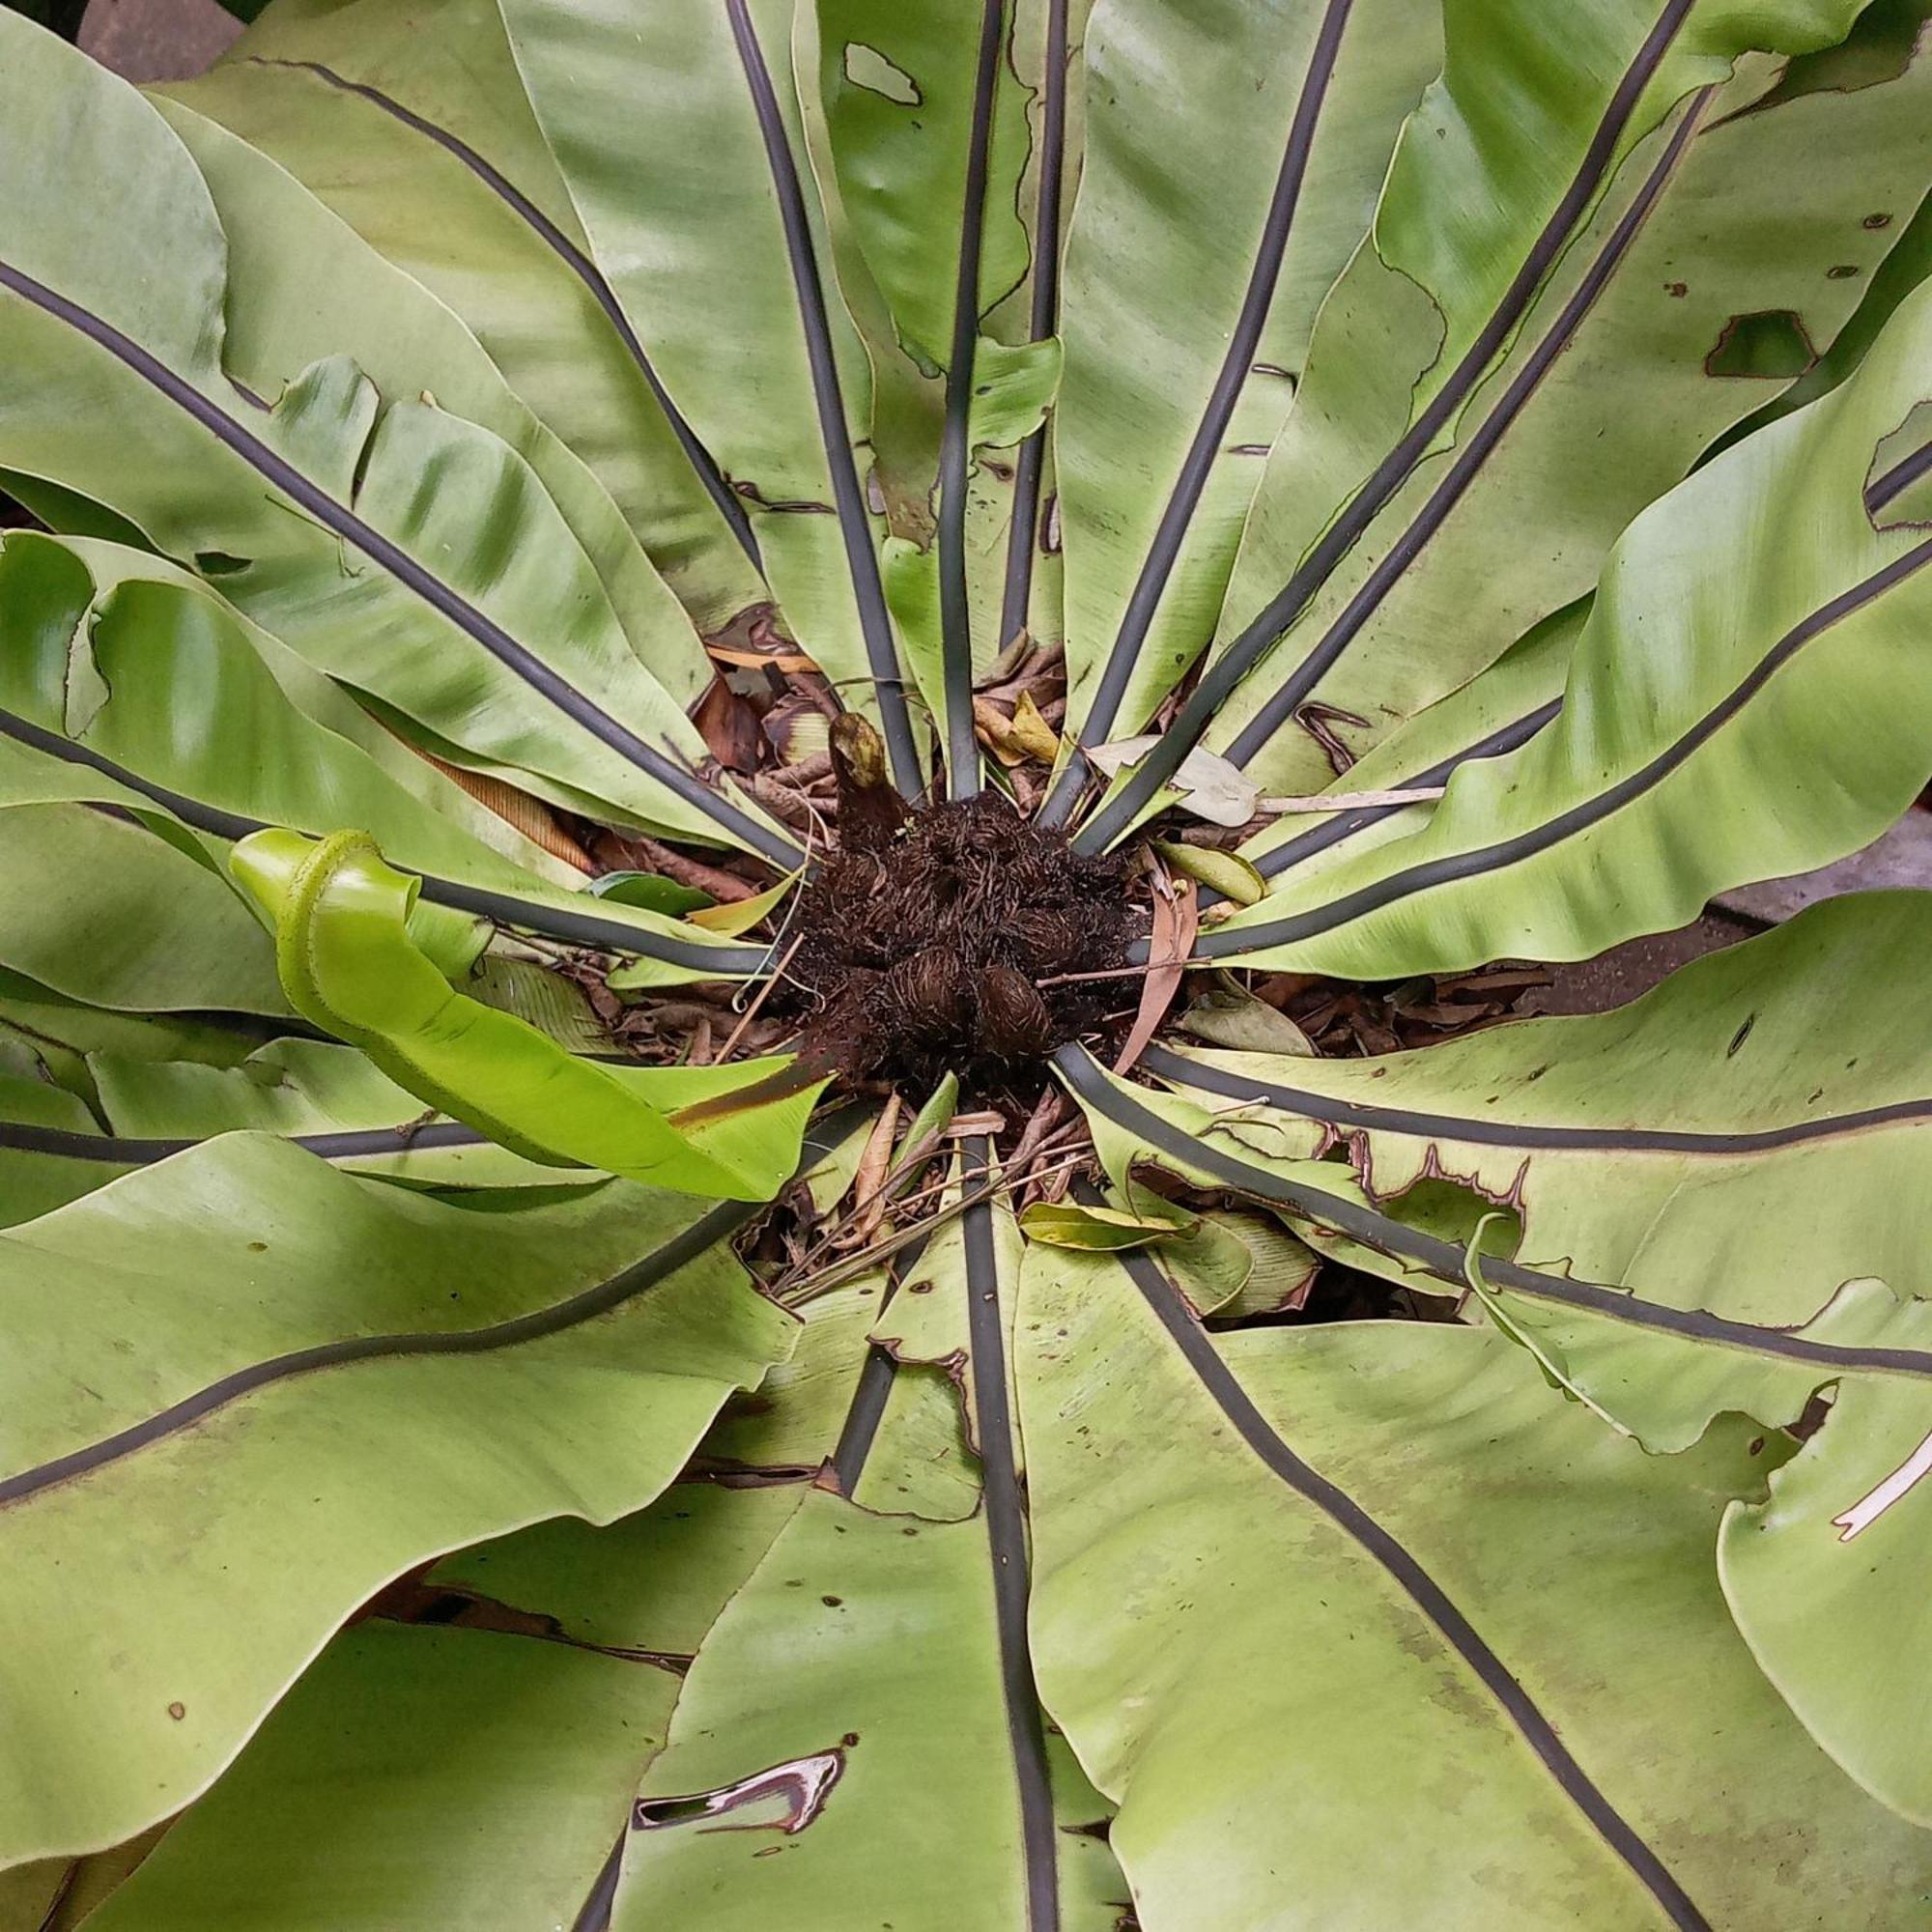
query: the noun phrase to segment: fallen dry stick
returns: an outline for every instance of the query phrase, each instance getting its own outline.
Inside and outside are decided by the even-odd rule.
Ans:
[[[1258,809],[1286,815],[1389,807],[1435,801],[1444,795],[1445,786],[1398,788],[1320,795],[1294,795],[1264,796]]]

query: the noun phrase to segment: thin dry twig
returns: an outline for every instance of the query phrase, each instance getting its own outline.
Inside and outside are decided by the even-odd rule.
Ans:
[[[915,1239],[923,1236],[1009,1185],[1017,1186],[1039,1176],[1036,1174],[1009,1179],[1002,1176],[924,1218],[895,1231],[891,1236],[826,1270],[811,1273],[809,1293],[786,1298],[792,1285],[784,1276],[768,1291],[787,1308],[794,1308],[827,1291],[864,1273]],[[1066,1171],[1084,1163],[1089,1157],[1084,1150],[1066,1162]]]
[[[726,1064],[768,997],[782,979],[786,968],[804,941],[805,935],[801,934],[794,938],[770,977],[764,980],[717,1056],[716,1064]]]
[[[1140,965],[1049,976],[1034,980],[1034,985],[1040,989],[1069,983],[1131,978],[1143,978],[1156,972],[1175,968],[1189,969],[1220,965],[1222,961],[1205,957],[1189,957],[1179,960],[1151,961]]]

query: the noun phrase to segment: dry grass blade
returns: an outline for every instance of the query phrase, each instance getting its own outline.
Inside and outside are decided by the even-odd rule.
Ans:
[[[1427,786],[1310,795],[1264,796],[1260,801],[1260,810],[1286,815],[1321,813],[1350,810],[1390,808],[1436,801],[1444,795],[1445,786]]]
[[[925,1217],[896,1230],[893,1234],[827,1269],[805,1264],[775,1284],[769,1292],[787,1308],[796,1308],[825,1292],[870,1270],[911,1242],[927,1236],[936,1229],[958,1217],[968,1208],[1005,1189],[1009,1183],[1005,1178],[997,1178]],[[1043,1172],[1068,1176],[1090,1158],[1084,1148],[1059,1167],[1014,1178],[1010,1184],[1017,1186],[1040,1177]],[[809,1293],[794,1293],[802,1276],[807,1280]]]
[[[782,979],[787,967],[803,942],[802,936],[794,938],[769,977],[763,980],[718,1055],[719,1064],[727,1062],[770,995]]]
[[[1178,966],[1184,969],[1216,966],[1221,962],[1211,958],[1191,956],[1177,962],[1165,960],[1139,965],[1045,977],[1035,980],[1036,987],[1042,988],[1073,983],[1146,977],[1150,974]]]

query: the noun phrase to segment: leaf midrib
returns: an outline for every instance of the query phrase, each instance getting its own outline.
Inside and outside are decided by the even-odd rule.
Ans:
[[[1364,1205],[1287,1179],[1183,1132],[1112,1084],[1091,1056],[1076,1048],[1063,1048],[1053,1057],[1058,1072],[1081,1102],[1171,1158],[1317,1224],[1333,1229],[1386,1256],[1417,1267],[1459,1292],[1467,1288],[1466,1254],[1456,1243],[1418,1232]],[[1737,1321],[1701,1310],[1687,1310],[1645,1299],[1631,1291],[1557,1275],[1485,1256],[1482,1273],[1491,1286],[1510,1289],[1536,1299],[1587,1309],[1620,1322],[1677,1335],[1687,1340],[1815,1364],[1823,1371],[1890,1373],[1932,1378],[1932,1351],[1821,1343],[1793,1330]]]
[[[0,285],[100,348],[177,407],[267,480],[461,631],[561,713],[729,835],[785,870],[795,867],[801,856],[791,842],[730,804],[696,776],[589,699],[506,631],[345,505],[309,479],[206,395],[112,325],[6,261],[0,261]]]
[[[478,1329],[347,1337],[291,1351],[237,1370],[141,1420],[108,1435],[0,1480],[0,1509],[32,1498],[63,1483],[82,1477],[180,1434],[246,1396],[318,1371],[372,1360],[425,1356],[462,1356],[487,1353],[548,1338],[613,1311],[692,1263],[749,1220],[760,1204],[726,1203],[718,1205],[644,1259],[612,1277],[560,1302]]]
[[[1532,244],[1520,268],[1463,356],[1398,442],[1315,545],[1285,585],[1210,665],[1154,750],[1123,786],[1081,827],[1074,842],[1083,850],[1099,850],[1122,834],[1158,792],[1246,675],[1302,612],[1432,445],[1526,314],[1548,270],[1586,214],[1614,159],[1624,130],[1696,0],[1669,0],[1616,88],[1567,190]]]
[[[1351,1495],[1298,1456],[1261,1412],[1179,1293],[1149,1255],[1125,1252],[1109,1258],[1128,1274],[1177,1350],[1241,1440],[1268,1471],[1321,1515],[1376,1563],[1485,1690],[1563,1793],[1680,1932],[1712,1932],[1709,1923],[1655,1850],[1581,1766],[1527,1690],[1417,1556]]]
[[[1327,932],[1425,890],[1496,872],[1548,851],[1646,795],[1673,774],[1724,726],[1740,716],[1760,691],[1808,644],[1932,563],[1932,537],[1928,537],[1814,610],[1784,633],[1725,696],[1639,768],[1599,792],[1509,838],[1410,866],[1317,907],[1268,923],[1219,928],[1203,934],[1196,946],[1200,956],[1216,957],[1293,943]]]
[[[1758,1129],[1733,1130],[1654,1129],[1485,1120],[1350,1100],[1319,1092],[1266,1082],[1154,1045],[1144,1054],[1142,1065],[1164,1080],[1239,1099],[1256,1101],[1331,1125],[1502,1148],[1668,1153],[1719,1156],[1777,1151],[1889,1126],[1932,1120],[1932,1095]]]

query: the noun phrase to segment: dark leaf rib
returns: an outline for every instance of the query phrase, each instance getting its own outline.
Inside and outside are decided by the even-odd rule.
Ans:
[[[421,895],[435,902],[573,943],[638,954],[715,975],[757,974],[769,959],[769,948],[725,948],[653,934],[615,921],[421,874]],[[96,772],[147,798],[185,825],[213,837],[236,841],[268,828],[268,822],[233,813],[155,783],[96,751],[12,713],[0,709],[0,733],[35,750]],[[320,826],[292,828],[320,838],[341,828]]]
[[[854,1495],[881,1426],[899,1364],[891,1350],[870,1342],[840,1434],[829,1462],[837,1492],[849,1499]],[[890,1307],[907,1274],[917,1267],[928,1245],[929,1236],[923,1232],[884,1264],[887,1279],[873,1322]],[[913,1162],[887,1179],[879,1197],[889,1205],[906,1194],[917,1176],[917,1164]]]
[[[92,1472],[179,1434],[244,1397],[306,1374],[366,1360],[485,1354],[552,1336],[611,1312],[668,1278],[742,1227],[759,1208],[757,1204],[730,1203],[714,1208],[671,1240],[614,1277],[552,1306],[480,1329],[350,1337],[291,1351],[232,1373],[136,1424],[57,1458],[0,1480],[0,1506],[20,1501],[64,1482]]]
[[[1400,789],[1414,789],[1442,785],[1464,763],[1502,754],[1529,741],[1556,717],[1563,703],[1560,696],[1548,700],[1436,764],[1399,781]],[[1264,877],[1274,878],[1406,807],[1396,805],[1358,808],[1342,813],[1256,858],[1253,863]]]
[[[1613,162],[1628,123],[1696,0],[1669,0],[1613,94],[1575,177],[1504,294],[1469,347],[1402,438],[1312,549],[1282,589],[1208,668],[1163,737],[1128,781],[1079,829],[1074,841],[1084,850],[1101,849],[1119,837],[1157,793],[1251,669],[1299,616],[1467,398],[1532,304],[1545,277],[1586,215]]]
[[[1300,940],[1331,930],[1368,913],[1431,888],[1492,873],[1548,850],[1653,789],[1728,724],[1804,646],[1904,582],[1932,560],[1932,538],[1927,538],[1861,582],[1834,597],[1784,634],[1729,694],[1644,766],[1594,796],[1508,839],[1407,867],[1326,904],[1261,925],[1204,933],[1196,946],[1200,956],[1217,957]]]
[[[572,1932],[609,1932],[621,1875],[623,1855],[628,1835],[628,1821],[605,1861],[573,1923]]]
[[[1465,1254],[1458,1244],[1418,1232],[1371,1208],[1283,1178],[1178,1128],[1108,1081],[1091,1056],[1067,1046],[1054,1056],[1060,1075],[1081,1101],[1184,1168],[1208,1173],[1233,1189],[1282,1208],[1320,1226],[1328,1227],[1393,1260],[1408,1264],[1459,1293],[1466,1289]],[[1686,1310],[1648,1300],[1622,1289],[1559,1276],[1487,1256],[1481,1264],[1487,1282],[1538,1299],[1579,1307],[1634,1326],[1815,1365],[1825,1373],[1865,1370],[1932,1378],[1932,1350],[1823,1344],[1788,1329],[1737,1321],[1700,1310]]]
[[[979,289],[992,125],[1003,40],[1004,0],[983,0],[975,79],[938,473],[937,550],[942,659],[948,727],[947,773],[949,797],[958,799],[976,796],[982,785],[972,707],[973,663],[965,530],[971,450],[970,423],[980,315]]]
[[[729,803],[666,752],[647,743],[568,683],[562,676],[415,559],[304,475],[220,408],[119,329],[5,262],[0,262],[0,284],[100,348],[159,392],[327,529],[358,551],[468,636],[539,696],[718,827],[784,869],[797,866],[801,856],[792,842]]]
[[[763,1203],[718,1203],[668,1242],[616,1275],[557,1304],[480,1329],[348,1338],[297,1350],[238,1370],[135,1425],[63,1456],[0,1480],[0,1506],[33,1495],[65,1480],[91,1472],[180,1432],[250,1393],[304,1374],[355,1361],[435,1355],[475,1355],[547,1338],[611,1312],[673,1275],[765,1210]],[[403,1138],[394,1130],[286,1137],[315,1152],[393,1152]],[[859,1110],[847,1106],[828,1114],[805,1136],[798,1173],[838,1146],[856,1123]],[[438,1123],[407,1136],[417,1146],[481,1143],[483,1137],[454,1123]],[[142,1158],[158,1160],[199,1143],[120,1141],[106,1145],[160,1150]],[[15,1145],[14,1134],[44,1135],[50,1130],[0,1126],[0,1147]]]
[[[131,1166],[149,1165],[192,1150],[214,1136],[180,1137],[119,1137],[0,1121],[0,1150]],[[281,1136],[293,1144],[324,1159],[366,1158],[419,1149],[486,1145],[486,1136],[457,1122],[438,1122],[412,1127],[407,1125]]]
[[[1004,1696],[1020,1803],[1028,1910],[1027,1932],[1059,1932],[1060,1913],[1054,1815],[1045,1754],[1043,1724],[1032,1669],[1028,1635],[1029,1556],[1025,1499],[1014,1455],[1005,1336],[991,1202],[982,1198],[964,1211],[964,1243],[976,1434],[981,1467]],[[961,1181],[968,1194],[982,1188],[990,1170],[991,1143],[978,1135],[963,1142]]]
[[[1065,173],[1066,70],[1068,55],[1068,0],[1048,0],[1047,39],[1038,161],[1038,185],[1034,231],[1029,336],[1037,343],[1057,332],[1060,284],[1061,209]],[[1003,650],[1029,622],[1047,427],[1043,424],[1025,440],[1017,452],[998,647]]]
[[[960,222],[959,274],[952,290],[952,355],[947,366],[947,416],[939,434],[939,646],[947,695],[947,797],[974,798],[980,789],[980,748],[972,725],[972,608],[966,589],[966,480],[972,466],[972,384],[975,350],[980,340],[980,253],[985,233],[985,176],[993,140],[993,98],[999,87],[999,55],[1007,13],[1004,0],[980,0],[980,53],[974,69],[972,133],[966,147],[966,192]]]
[[[667,420],[692,469],[752,563],[762,566],[759,552],[743,504],[667,391],[614,293],[597,266],[557,224],[486,158],[458,136],[373,86],[349,79],[320,62],[251,57],[249,64],[306,71],[336,90],[361,99],[447,152],[501,201],[550,248],[587,290],[623,344]]]
[[[1237,317],[1206,407],[1164,508],[1081,728],[1081,744],[1103,743],[1111,732],[1138,658],[1182,548],[1252,364],[1275,295],[1321,111],[1331,83],[1352,0],[1328,0],[1289,129],[1279,172]],[[1085,781],[1083,763],[1077,756],[1065,767],[1042,810],[1042,822],[1059,825],[1070,814]]]
[[[829,1462],[837,1492],[849,1499],[855,1494],[884,1417],[899,1363],[891,1351],[874,1341],[867,1350],[838,1438]],[[923,1236],[911,1242],[887,1264],[888,1281],[876,1315],[884,1316],[907,1272],[916,1267],[926,1247],[927,1238]],[[889,1202],[903,1194],[913,1177],[911,1168],[886,1184],[885,1197]]]
[[[746,0],[724,0],[766,155],[799,311],[826,463],[895,782],[906,797],[923,790],[918,754],[867,513],[855,464],[834,351],[830,318],[800,177],[771,78]]]
[[[1932,441],[1928,441],[1872,483],[1866,493],[1865,499],[1868,513],[1876,518],[1912,485],[1932,472]]]
[[[1709,1923],[1653,1849],[1577,1762],[1530,1694],[1412,1552],[1345,1491],[1297,1456],[1262,1414],[1160,1268],[1145,1253],[1116,1256],[1188,1365],[1240,1439],[1274,1476],[1326,1518],[1377,1564],[1482,1685],[1572,1804],[1645,1889],[1672,1926],[1683,1932],[1709,1932]]]
[[[1583,323],[1656,206],[1690,140],[1714,89],[1695,95],[1663,152],[1567,302],[1483,420],[1459,449],[1442,479],[1338,616],[1236,739],[1227,754],[1231,762],[1243,767],[1289,723],[1445,523]]]
[[[850,1500],[861,1481],[885,1413],[898,1366],[890,1351],[876,1343],[869,1343],[840,1434],[829,1462],[837,1492]]]
[[[1164,1081],[1276,1108],[1333,1126],[1514,1149],[1657,1152],[1724,1156],[1757,1153],[1818,1143],[1882,1127],[1932,1121],[1932,1097],[1918,1098],[1757,1130],[1723,1132],[1521,1123],[1441,1115],[1344,1100],[1331,1095],[1256,1079],[1152,1045],[1143,1056],[1142,1066]]]

